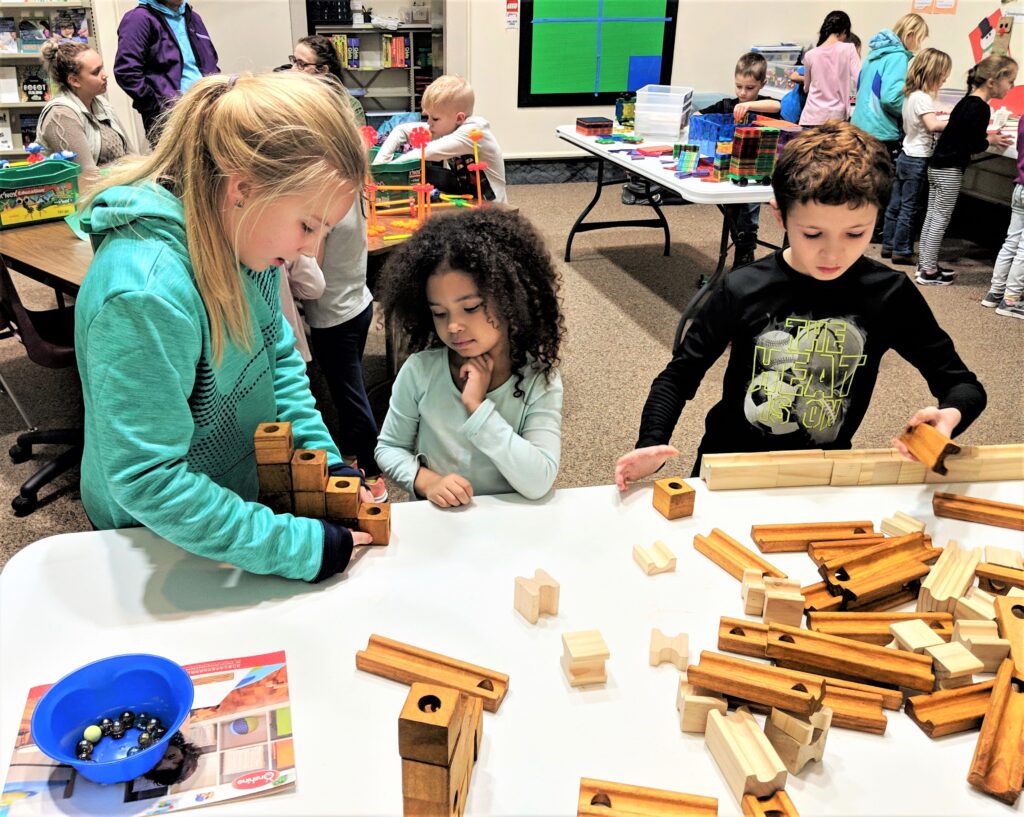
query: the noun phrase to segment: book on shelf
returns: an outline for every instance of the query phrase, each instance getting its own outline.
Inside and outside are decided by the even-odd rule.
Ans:
[[[350,36],[348,39],[348,67],[355,69],[360,68],[360,38],[357,36]]]
[[[16,103],[20,101],[19,92],[19,83],[16,68],[12,66],[0,66],[0,103]]]
[[[17,65],[18,90],[20,102],[48,102],[51,98],[51,90],[45,70],[41,65],[30,65]]]
[[[0,54],[5,53],[18,53],[19,49],[18,44],[17,25],[14,17],[4,16],[0,16]]]
[[[64,40],[68,40],[76,42],[89,43],[89,10],[85,8],[74,8],[60,9],[53,14],[51,29],[54,36]]]
[[[42,46],[50,37],[50,20],[44,17],[22,17],[18,22],[18,29],[21,52],[27,54],[36,54],[40,53]]]
[[[13,138],[10,115],[8,111],[4,110],[0,110],[0,151],[10,151],[14,149]]]
[[[37,140],[37,135],[39,114],[20,114],[18,118],[22,146],[26,147]]]
[[[393,52],[392,45],[393,35],[384,32],[381,36],[381,51],[382,67],[387,68],[392,67],[392,60]]]

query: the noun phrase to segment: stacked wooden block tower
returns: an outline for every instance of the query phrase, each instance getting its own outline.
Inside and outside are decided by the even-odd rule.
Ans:
[[[287,422],[260,423],[253,435],[260,489],[259,501],[279,513],[293,513],[297,516],[338,521],[349,527],[371,534],[374,545],[386,545],[390,537],[390,507],[388,503],[364,503],[360,501],[360,480],[354,477],[329,477],[326,451],[317,449],[294,449],[291,424]]]

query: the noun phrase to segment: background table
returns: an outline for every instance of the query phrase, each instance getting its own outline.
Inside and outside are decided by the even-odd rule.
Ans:
[[[27,690],[94,658],[136,650],[152,651],[185,663],[287,650],[298,775],[296,792],[215,809],[217,815],[398,815],[402,809],[397,721],[408,687],[355,670],[355,654],[374,632],[510,674],[510,691],[497,714],[484,713],[483,743],[467,803],[469,815],[574,815],[581,775],[718,797],[722,817],[740,813],[700,735],[680,734],[675,703],[679,674],[673,666],[648,667],[649,629],[689,633],[691,662],[716,645],[719,616],[743,617],[739,583],[692,548],[692,536],[718,526],[747,543],[751,523],[880,518],[899,509],[926,521],[937,544],[1022,546],[1022,533],[931,517],[932,485],[710,492],[694,481],[698,491],[694,517],[669,522],[652,509],[649,485],[620,498],[613,486],[562,490],[535,504],[513,496],[477,498],[468,508],[445,512],[423,502],[394,505],[392,545],[363,551],[344,577],[316,586],[247,574],[185,553],[143,530],[68,534],[36,542],[15,556],[0,576],[0,775],[5,775]],[[801,814],[972,815],[1022,814],[971,789],[965,780],[978,733],[931,740],[902,713],[887,712],[890,726],[883,737],[832,728],[823,760],[790,777],[787,789]],[[611,652],[606,685],[570,689],[559,665],[562,632],[599,628]],[[531,626],[513,610],[514,578],[540,567],[561,583],[560,613]],[[677,571],[648,578],[632,560],[631,547],[664,540],[677,556]],[[1024,483],[985,483],[944,489],[1017,502],[1024,500]],[[800,554],[776,554],[769,559],[805,584],[817,580],[811,560]]]

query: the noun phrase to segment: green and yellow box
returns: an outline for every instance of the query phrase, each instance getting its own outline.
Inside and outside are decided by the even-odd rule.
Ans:
[[[22,164],[0,169],[0,230],[62,219],[76,211],[79,198],[78,177],[82,169],[76,162],[54,159],[30,164]]]
[[[421,174],[421,163],[419,158],[414,157],[407,159],[401,159],[378,165],[371,165],[371,170],[374,182],[380,185],[391,186],[411,186],[419,183]],[[385,191],[378,191],[377,198],[378,202],[404,201],[416,194],[405,191]],[[371,164],[379,148],[373,147],[370,152],[370,160]]]

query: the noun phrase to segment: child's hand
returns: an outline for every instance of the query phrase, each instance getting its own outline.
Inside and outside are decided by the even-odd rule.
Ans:
[[[739,103],[734,109],[733,113],[734,121],[738,122],[743,120],[750,110],[749,103]]]
[[[489,354],[484,354],[477,357],[468,359],[460,368],[459,375],[465,382],[461,395],[462,402],[470,414],[474,413],[486,397],[494,365],[493,360]]]
[[[679,454],[677,449],[669,445],[661,445],[636,449],[619,458],[616,464],[615,473],[615,483],[620,491],[625,491],[631,481],[636,481],[657,471],[666,462],[668,458]]]
[[[372,534],[351,530],[351,534],[354,546],[369,545],[373,544]]]
[[[990,145],[1002,148],[1005,148],[1011,145],[1014,141],[1014,137],[1010,135],[1002,133],[1001,131],[996,131],[989,134],[987,138]]]
[[[473,490],[471,484],[464,478],[458,474],[453,473],[446,475],[437,475],[426,488],[425,495],[429,501],[441,508],[455,507],[468,504],[473,497]]]
[[[916,426],[922,423],[929,423],[945,436],[951,437],[953,431],[960,422],[961,418],[961,413],[959,409],[953,408],[939,409],[935,407],[929,407],[920,410],[913,415],[908,422],[908,426]],[[916,459],[898,438],[893,438],[890,444],[906,459],[916,462]]]

